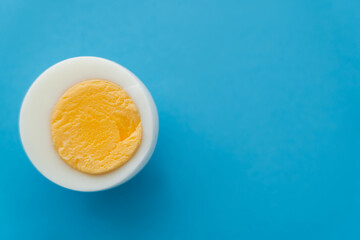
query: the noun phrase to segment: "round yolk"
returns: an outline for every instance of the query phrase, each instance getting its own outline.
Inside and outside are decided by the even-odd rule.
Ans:
[[[128,162],[136,151],[140,144],[142,136],[142,126],[140,116],[137,107],[125,91],[119,86],[107,81],[106,80],[89,80],[76,84],[64,93],[57,103],[53,111],[51,121],[51,134],[54,145],[60,157],[70,166],[80,171],[91,174],[100,174],[108,172],[117,168]]]

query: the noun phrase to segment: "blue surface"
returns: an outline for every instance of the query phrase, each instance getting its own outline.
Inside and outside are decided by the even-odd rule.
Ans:
[[[360,2],[355,0],[321,1],[100,1],[36,1],[2,0],[0,6],[0,157],[1,161],[0,176],[0,239],[83,239],[219,239],[351,239],[360,239]],[[21,102],[29,86],[40,73],[60,60],[80,55],[93,55],[107,58],[122,64],[139,76],[152,93],[158,107],[160,120],[160,132],[158,144],[153,157],[144,170],[128,183],[115,189],[96,193],[80,193],[61,188],[46,179],[31,165],[22,148],[18,131],[18,119]]]

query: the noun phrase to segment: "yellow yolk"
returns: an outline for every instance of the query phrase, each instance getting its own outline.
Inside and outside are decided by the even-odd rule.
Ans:
[[[72,167],[80,171],[91,174],[100,174],[108,172],[117,168],[129,161],[139,146],[142,138],[142,126],[140,116],[137,108],[135,104],[125,91],[119,86],[107,81],[94,79],[82,82],[75,85],[66,91],[58,101],[53,111],[51,121],[51,134],[54,145],[60,157],[68,164]]]

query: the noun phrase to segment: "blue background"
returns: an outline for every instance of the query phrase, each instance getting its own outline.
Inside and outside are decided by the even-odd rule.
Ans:
[[[38,1],[0,0],[0,161],[0,239],[83,239],[224,239],[360,239],[360,2],[355,0],[246,1]],[[115,189],[94,193],[81,193],[64,189],[50,182],[34,169],[21,147],[18,130],[18,119],[21,102],[29,86],[42,71],[61,60],[80,55],[99,56],[113,60],[125,66],[139,76],[152,93],[158,107],[160,122],[159,141],[153,157],[144,170],[129,182]]]

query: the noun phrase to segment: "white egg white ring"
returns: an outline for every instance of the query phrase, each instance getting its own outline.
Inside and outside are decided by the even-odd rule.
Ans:
[[[21,109],[19,123],[20,133],[23,146],[28,156],[32,163],[46,178],[59,185],[66,188],[78,191],[98,191],[108,189],[119,185],[125,182],[137,174],[146,164],[150,158],[153,152],[157,141],[158,131],[158,116],[156,106],[150,93],[141,81],[132,73],[121,65],[106,59],[95,57],[78,57],[65,60],[58,63],[49,68],[37,78],[28,91],[24,99]],[[51,116],[54,107],[59,99],[67,89],[80,82],[89,79],[104,79],[112,82],[123,88],[130,96],[137,106],[140,113],[143,129],[143,135],[141,144],[136,152],[129,162],[114,171],[101,175],[92,175],[80,172],[72,168],[63,161],[57,153],[52,143],[50,126]]]

